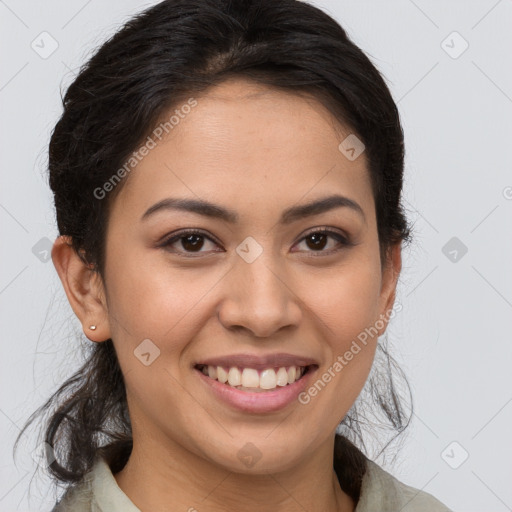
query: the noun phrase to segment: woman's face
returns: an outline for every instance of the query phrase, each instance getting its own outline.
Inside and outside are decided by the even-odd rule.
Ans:
[[[394,252],[393,266],[381,273],[374,203],[364,152],[354,161],[338,148],[351,131],[342,130],[319,103],[240,80],[231,80],[207,91],[191,109],[177,107],[180,121],[147,153],[132,171],[112,205],[107,232],[105,286],[109,333],[113,340],[125,380],[135,443],[143,444],[147,451],[164,455],[180,449],[234,472],[277,471],[292,467],[326,443],[359,394],[371,368],[378,336],[361,335],[376,324],[380,335],[385,331],[382,320],[392,306],[400,262],[399,245]],[[259,381],[276,390],[242,391],[204,375],[196,366],[210,362],[226,369],[236,365],[249,388]],[[334,196],[348,198],[355,206],[304,209],[302,216],[283,213]],[[201,212],[170,207],[170,199],[214,204]],[[317,365],[293,384],[280,385],[293,380],[291,366]],[[187,237],[186,229],[199,230],[200,234]],[[229,380],[236,384],[237,372],[233,370]],[[274,375],[268,369],[285,367]],[[317,233],[327,227],[332,234]],[[227,210],[232,219],[219,214]],[[288,354],[282,359],[271,357]]]

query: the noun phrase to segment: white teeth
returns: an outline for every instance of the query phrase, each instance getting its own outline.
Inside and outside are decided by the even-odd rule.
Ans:
[[[259,387],[263,389],[274,389],[277,385],[277,379],[276,374],[274,369],[266,369],[261,372],[260,379]]]
[[[229,369],[228,376],[228,384],[234,387],[240,385],[241,385],[241,374],[240,370],[236,367],[232,367]]]
[[[254,388],[259,387],[260,381],[259,375],[256,369],[245,368],[242,373],[242,378],[241,382],[243,387],[250,387]]]
[[[217,380],[222,383],[226,383],[228,380],[228,373],[221,367],[216,367],[217,371]]]
[[[217,378],[217,368],[213,366],[208,366],[208,374],[210,378],[215,379]]]
[[[282,367],[278,370],[276,377],[278,387],[279,386],[286,386],[288,383],[288,374],[286,370],[286,368]]]
[[[228,373],[222,366],[202,366],[201,371],[206,375],[222,383],[226,383],[233,387],[252,388],[257,388],[265,390],[269,390],[285,386],[291,384],[300,379],[305,372],[305,367],[292,366],[288,368],[282,367],[278,368],[277,371],[273,368],[268,368],[258,372],[258,370],[250,368],[245,368],[241,371],[238,367],[230,367]]]

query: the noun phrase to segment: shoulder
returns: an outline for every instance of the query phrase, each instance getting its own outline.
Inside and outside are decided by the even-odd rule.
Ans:
[[[354,512],[395,512],[399,510],[402,512],[453,512],[429,493],[404,484],[373,461],[367,459],[367,469],[362,482],[360,499]]]
[[[140,512],[119,487],[106,460],[100,457],[95,460],[94,465],[90,472],[86,474],[81,482],[74,486],[69,488],[64,495],[51,512]]]
[[[87,474],[82,481],[68,488],[51,512],[96,512],[98,509],[94,505],[92,484],[93,472]]]

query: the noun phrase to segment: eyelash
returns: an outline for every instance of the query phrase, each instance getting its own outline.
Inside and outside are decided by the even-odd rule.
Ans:
[[[301,238],[298,243],[315,234],[321,234],[328,235],[338,241],[342,247],[337,249],[313,251],[305,251],[313,253],[308,256],[311,257],[318,257],[327,256],[340,251],[345,247],[351,246],[355,245],[350,240],[336,231],[326,228],[317,228],[310,231]],[[166,249],[174,243],[191,235],[197,235],[205,238],[215,243],[217,243],[203,231],[196,229],[187,229],[164,240],[159,246],[160,247]],[[195,252],[179,252],[177,253],[184,257],[191,258],[199,257],[191,254],[201,254],[201,252],[193,253]],[[172,253],[176,251],[168,251]]]

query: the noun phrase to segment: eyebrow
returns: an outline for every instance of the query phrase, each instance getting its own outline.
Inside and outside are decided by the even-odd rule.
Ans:
[[[235,211],[228,209],[205,200],[178,198],[166,198],[151,206],[143,215],[140,220],[145,220],[157,212],[168,210],[175,210],[195,213],[204,216],[222,220],[233,224],[238,222],[239,216]],[[358,203],[347,197],[339,195],[333,195],[302,205],[290,207],[283,212],[280,219],[280,224],[286,225],[301,219],[320,214],[331,210],[337,208],[343,207],[348,208],[358,213],[366,224],[366,217],[364,211]]]

